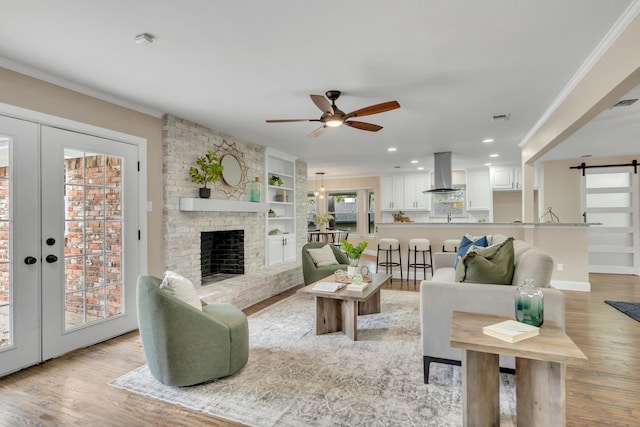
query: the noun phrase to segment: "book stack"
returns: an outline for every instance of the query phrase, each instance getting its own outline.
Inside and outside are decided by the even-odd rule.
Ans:
[[[539,328],[534,326],[512,320],[505,321],[483,327],[482,330],[483,334],[508,342],[513,343],[539,335]]]
[[[369,285],[369,283],[365,283],[357,284],[353,283],[346,286],[348,291],[352,291],[363,292]]]

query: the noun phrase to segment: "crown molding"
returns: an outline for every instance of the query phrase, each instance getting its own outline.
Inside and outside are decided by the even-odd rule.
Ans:
[[[38,69],[33,68],[0,56],[0,67],[8,69],[64,88],[120,106],[145,114],[158,118],[162,117],[163,113],[157,110],[96,90],[62,78],[43,71]]]

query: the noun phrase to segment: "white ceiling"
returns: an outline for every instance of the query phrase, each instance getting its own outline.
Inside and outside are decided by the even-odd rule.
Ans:
[[[420,164],[432,170],[434,151],[453,151],[453,168],[520,163],[519,144],[633,1],[629,0],[547,0],[525,1],[501,0],[405,0],[401,2],[366,0],[307,2],[296,0],[248,1],[179,0],[59,0],[0,0],[0,65],[78,89],[123,100],[125,104],[153,114],[169,113],[258,144],[274,147],[307,160],[311,177],[317,171],[326,171],[325,178],[413,171]],[[402,108],[358,119],[385,126],[375,134],[343,126],[328,130],[318,138],[306,138],[319,124],[307,122],[268,125],[264,119],[319,118],[321,113],[308,96],[334,89],[344,92],[336,104],[346,112],[373,104],[397,99]],[[569,141],[544,158],[621,154],[602,147],[602,139],[610,140],[623,121],[636,123],[636,138],[640,101],[625,111],[626,119],[602,117],[602,131],[580,131],[579,152]],[[152,45],[142,46],[133,43],[134,35],[146,32],[157,37]],[[491,121],[495,114],[510,114],[509,121]],[[480,142],[489,137],[496,140],[490,145]],[[394,154],[386,152],[391,145],[398,148]],[[585,137],[600,133],[597,140]],[[489,159],[494,152],[501,157]]]

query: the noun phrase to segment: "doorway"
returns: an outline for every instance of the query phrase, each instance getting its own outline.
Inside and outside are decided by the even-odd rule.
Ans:
[[[139,148],[134,144],[4,116],[0,116],[0,363],[2,375],[113,337],[136,328],[135,287],[139,270],[139,179],[138,168]]]

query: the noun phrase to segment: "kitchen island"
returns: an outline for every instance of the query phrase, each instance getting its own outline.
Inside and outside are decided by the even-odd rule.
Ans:
[[[551,281],[553,286],[560,289],[590,291],[588,269],[588,229],[591,224],[583,223],[483,223],[475,222],[471,223],[457,222],[446,223],[442,222],[395,222],[391,223],[376,223],[377,239],[388,238],[397,238],[400,242],[403,261],[403,274],[406,274],[408,241],[412,238],[426,238],[430,240],[433,252],[442,251],[444,241],[448,239],[461,239],[464,234],[470,234],[474,236],[496,234],[501,234],[529,242],[545,250],[553,257],[555,265]]]

